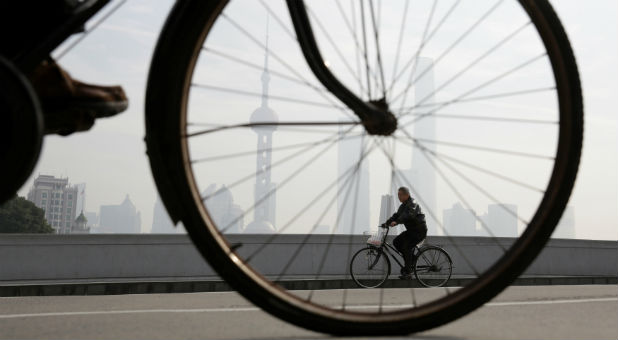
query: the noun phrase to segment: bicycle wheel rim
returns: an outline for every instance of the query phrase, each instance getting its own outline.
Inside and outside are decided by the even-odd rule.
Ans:
[[[259,273],[236,257],[225,238],[220,235],[215,225],[202,205],[181,208],[168,197],[175,197],[177,202],[200,202],[201,198],[191,171],[185,167],[190,160],[181,132],[184,116],[178,121],[169,118],[166,122],[177,129],[170,138],[168,130],[164,133],[152,132],[163,128],[155,121],[160,115],[147,116],[148,142],[153,170],[165,203],[175,221],[182,218],[194,243],[215,269],[246,297],[269,312],[297,325],[329,333],[348,334],[400,334],[434,327],[464,315],[497,294],[518,276],[540,251],[550,235],[568,199],[577,170],[581,146],[582,124],[581,94],[575,62],[566,37],[549,4],[542,2],[522,1],[545,43],[556,81],[560,112],[560,128],[557,155],[548,188],[528,228],[498,261],[472,284],[444,298],[410,311],[388,313],[378,316],[349,312],[340,312],[314,305],[307,305],[301,299],[273,285]],[[187,66],[182,77],[173,77],[171,84],[180,85],[176,87],[178,101],[171,107],[184,109],[190,80],[183,75],[191,74],[199,48],[172,59],[179,64]],[[172,47],[170,32],[183,28],[180,23],[168,23],[157,50]],[[153,98],[164,91],[157,91],[155,83],[161,80],[151,71],[148,102],[158,102]],[[211,25],[223,7],[222,2],[210,8],[211,12],[202,21]],[[156,53],[152,71],[170,61]],[[166,151],[166,155],[175,153],[179,156],[164,161],[156,154]],[[192,37],[197,41],[204,41],[207,29]],[[190,6],[185,4],[179,12],[187,11]],[[169,182],[176,182],[176,188],[172,189]],[[184,173],[178,174],[178,168],[184,169]],[[411,319],[416,321],[412,326]],[[205,224],[206,228],[198,227]]]

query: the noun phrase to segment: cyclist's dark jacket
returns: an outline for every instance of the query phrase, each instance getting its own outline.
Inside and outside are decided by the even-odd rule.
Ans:
[[[398,224],[404,224],[407,230],[413,233],[422,232],[426,233],[427,227],[424,215],[419,205],[410,197],[409,199],[403,202],[398,209],[396,213],[394,213],[392,217],[387,220],[386,223],[388,226],[391,222],[395,222]]]

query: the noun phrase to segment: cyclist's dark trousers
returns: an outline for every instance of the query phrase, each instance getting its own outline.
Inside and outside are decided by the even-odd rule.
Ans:
[[[403,271],[406,273],[411,273],[412,261],[413,254],[412,251],[415,246],[422,241],[426,237],[427,231],[425,230],[414,231],[406,230],[397,236],[393,241],[393,243],[396,249],[403,254],[404,262],[404,267]]]

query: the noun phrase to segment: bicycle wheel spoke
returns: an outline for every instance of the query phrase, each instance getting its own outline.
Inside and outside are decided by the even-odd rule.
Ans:
[[[266,122],[244,123],[231,125],[221,126],[199,131],[186,134],[184,137],[189,138],[212,133],[231,129],[244,128],[248,128],[264,126],[332,126],[344,126],[348,125],[353,127],[359,125],[359,122],[343,122],[321,121],[323,122],[316,121],[314,122],[310,121],[288,122]]]
[[[191,160],[192,165],[193,164],[216,161],[220,160],[233,158],[245,156],[253,156],[257,153],[279,151],[299,148],[314,144],[315,142],[306,142],[302,143],[280,146],[267,149],[262,149],[252,150],[234,153],[230,153],[222,155],[213,156],[200,158],[195,160]],[[318,143],[326,142],[332,138],[327,138],[316,142]],[[349,136],[344,139],[347,139],[359,137],[363,135],[356,135],[352,136]]]
[[[558,125],[560,121],[550,120],[529,119],[517,118],[502,117],[484,116],[474,115],[452,114],[439,114],[435,113],[437,114],[432,114],[432,118],[448,119],[461,120],[473,120],[497,122],[506,123],[514,123],[546,125]],[[406,116],[414,117],[427,115],[429,113],[410,113]]]
[[[462,165],[467,167],[503,180],[510,183],[535,191],[536,192],[543,193],[545,192],[541,189],[520,181],[501,174],[496,172],[485,169],[465,161],[425,148],[425,151],[430,153],[436,157],[440,157]]]
[[[432,91],[424,97],[417,101],[417,105],[421,105],[430,98],[431,98],[437,93],[444,88],[463,75],[472,68],[484,59],[489,56],[496,51],[505,44],[511,40],[526,28],[532,24],[530,21],[519,27],[514,31],[506,37],[490,48],[484,53],[467,65],[461,70],[454,75]]]
[[[209,46],[205,46],[201,48],[204,51],[221,57],[234,62],[240,64],[262,71],[264,66],[259,64],[244,60],[240,58],[231,55]],[[302,79],[297,77],[293,77],[277,71],[269,70],[269,74],[279,78],[294,82],[298,84],[302,85],[319,92],[327,93],[328,91],[325,89],[309,83]]]
[[[404,74],[408,66],[413,64],[413,65],[408,82],[408,84],[405,88],[404,93],[404,98],[401,105],[402,108],[405,104],[405,99],[406,99],[408,90],[412,87],[412,80],[416,71],[418,64],[418,58],[422,52],[428,40],[427,33],[432,22],[437,4],[437,0],[434,0],[429,16],[424,29],[422,38],[419,46],[413,56],[409,61],[404,67],[399,76],[392,81],[389,90],[389,94],[392,90],[394,85],[399,77]],[[396,95],[395,98],[391,98],[389,102],[395,103],[398,97]],[[442,21],[434,31],[435,33],[439,28],[443,21]],[[450,11],[444,18],[445,21],[449,14],[450,16]],[[456,2],[452,9],[458,4]]]
[[[393,70],[391,78],[393,80],[396,78],[398,65],[400,56],[402,42],[403,40],[403,34],[405,27],[406,20],[407,18],[410,1],[404,1],[404,8],[402,12],[402,17],[398,36],[397,49],[396,47],[395,57],[393,65]],[[389,91],[393,90],[392,89],[392,83],[389,87]]]
[[[370,1],[369,6],[370,7],[371,19],[373,28],[375,45],[376,45],[376,55],[379,73],[381,81],[382,87],[383,98],[386,98],[386,87],[383,67],[381,55],[380,51],[381,51],[379,36],[379,30],[374,11],[373,1]]]
[[[432,115],[440,109],[455,103],[483,100],[488,99],[493,99],[518,95],[554,90],[556,87],[547,87],[501,93],[482,96],[479,97],[467,98],[466,97],[502,79],[518,70],[530,65],[535,62],[546,56],[546,53],[536,56],[513,68],[508,70],[501,74],[467,91],[451,100],[440,103],[435,103],[430,105],[438,105],[438,107],[433,109],[425,115],[416,117],[413,121],[406,123],[406,126],[426,117]],[[407,113],[403,113],[398,117],[401,117],[407,114],[417,107],[422,107],[422,105],[411,107]]]
[[[369,101],[372,97],[371,91],[370,72],[370,63],[368,57],[368,51],[366,31],[365,14],[364,4],[364,0],[361,0],[360,3],[361,21],[361,25],[363,41],[363,55],[365,63],[366,78],[367,84],[367,93]]]
[[[421,138],[417,138],[407,135],[408,140],[399,136],[394,136],[395,139],[412,146],[415,142],[432,143],[430,144],[444,145],[452,147],[462,148],[481,151],[494,153],[505,154],[522,157],[541,159],[552,161],[556,159],[552,156],[541,155],[505,149],[495,148],[486,147],[478,145],[473,145],[446,141],[432,140]],[[401,131],[407,134],[403,128],[399,131]]]
[[[343,63],[346,68],[352,76],[358,81],[360,81],[356,74],[347,60],[343,55],[337,44],[333,40],[327,29],[323,25],[316,14],[309,8],[307,8],[310,15],[317,24],[323,33],[327,40],[335,51],[338,56]]]
[[[296,98],[292,98],[280,96],[269,95],[267,99],[270,99],[295,103],[319,107],[326,108],[341,110],[346,110],[346,108],[342,106],[332,105],[334,104],[305,100]],[[191,86],[198,88],[231,93],[240,95],[257,97],[262,98],[262,93],[255,92],[222,87],[212,85],[204,84],[192,83]]]
[[[439,30],[446,21],[454,11],[456,7],[457,7],[461,0],[458,0],[451,6],[447,12],[441,19],[432,31],[428,35],[426,34],[432,21],[434,11],[437,0],[434,1],[431,12],[425,25],[423,37],[419,46],[413,56],[407,62],[399,73],[398,76],[393,79],[389,88],[389,92],[391,92],[394,85],[410,66],[415,65],[417,60],[421,53],[424,47],[433,37]],[[412,78],[410,78],[407,85],[403,91],[407,91],[412,85]],[[411,73],[411,77],[413,77],[415,69]],[[391,103],[395,100],[391,99]]]
[[[264,0],[260,0],[260,3],[275,20],[283,30],[291,39],[296,41],[298,40],[293,30],[288,27],[288,26],[284,24],[280,17],[268,6]]]

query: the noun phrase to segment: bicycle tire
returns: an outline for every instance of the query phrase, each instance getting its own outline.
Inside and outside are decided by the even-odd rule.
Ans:
[[[571,193],[579,165],[583,132],[583,108],[580,83],[576,63],[565,31],[548,1],[520,1],[542,39],[551,63],[559,98],[560,118],[559,139],[554,166],[545,194],[527,229],[498,261],[473,283],[442,299],[410,311],[383,314],[379,317],[349,312],[336,311],[305,303],[300,299],[274,285],[236,256],[230,245],[217,229],[201,202],[189,164],[187,143],[184,137],[185,117],[181,114],[186,107],[191,74],[201,47],[210,29],[225,6],[227,1],[196,1],[177,2],[165,25],[158,42],[151,65],[146,96],[146,143],[154,178],[163,201],[173,221],[182,221],[196,247],[213,268],[235,289],[249,300],[271,314],[293,324],[320,332],[343,335],[392,335],[416,332],[439,326],[465,315],[494,297],[517,278],[542,250],[559,220]]]
[[[386,281],[390,275],[391,271],[391,264],[387,254],[378,248],[369,246],[359,250],[354,254],[350,263],[350,274],[353,280],[359,287],[364,288],[378,288],[382,286]],[[355,260],[357,259],[362,262],[362,258],[357,256],[362,256],[365,251],[376,252],[380,252],[380,258],[384,259],[386,266],[386,270],[383,277],[377,281],[377,284],[369,286],[360,281],[361,280],[358,276],[358,274],[355,275],[354,266]]]
[[[0,81],[3,91],[0,95],[0,105],[3,109],[0,127],[0,138],[3,146],[0,152],[0,163],[12,165],[2,167],[0,185],[0,204],[12,198],[29,177],[38,161],[43,142],[43,117],[38,98],[30,83],[17,67],[10,61],[0,55]]]
[[[452,260],[449,254],[443,249],[439,247],[430,245],[422,248],[417,256],[413,266],[414,268],[414,273],[416,278],[422,286],[429,288],[440,287],[445,286],[448,282],[452,274]],[[432,251],[433,250],[437,251],[442,254],[447,261],[446,264],[448,267],[448,273],[445,278],[441,279],[437,284],[431,284],[431,281],[426,280],[419,272],[417,266],[419,261],[421,257],[424,252]],[[436,259],[433,255],[432,260]]]

